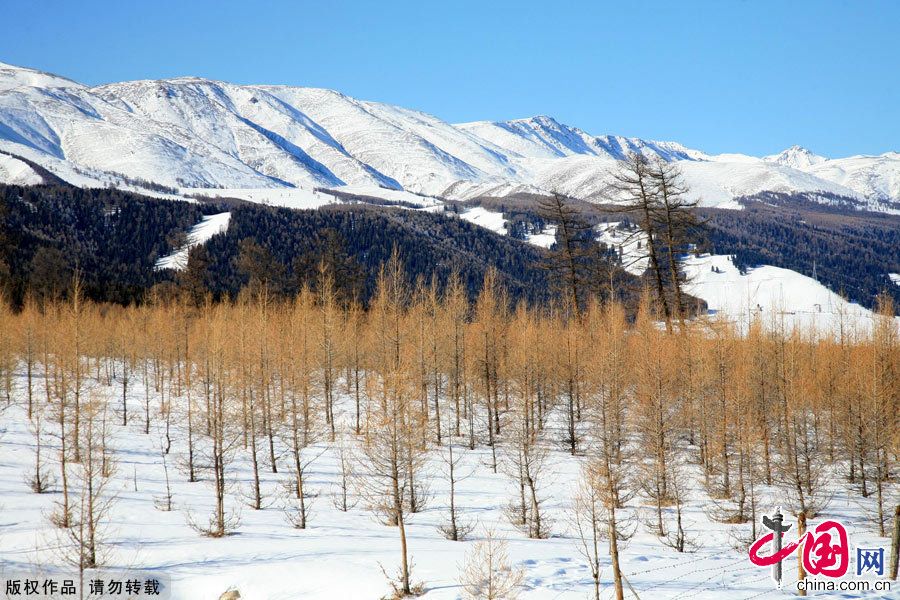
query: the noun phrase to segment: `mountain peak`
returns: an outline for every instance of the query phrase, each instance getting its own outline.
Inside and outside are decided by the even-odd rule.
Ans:
[[[0,90],[5,90],[23,87],[57,88],[64,87],[84,87],[83,85],[67,78],[35,69],[0,62]]]
[[[795,144],[781,153],[783,155],[792,155],[812,157],[816,157],[819,156],[815,154],[810,150],[803,146]]]
[[[554,125],[559,126],[560,124],[556,119],[548,115],[535,115],[528,119],[524,119],[535,123],[539,123],[545,125]]]
[[[798,145],[794,145],[789,148],[776,155],[772,155],[764,157],[765,161],[781,164],[793,168],[801,170],[805,169],[817,164],[824,162],[829,159],[815,154],[805,147]]]
[[[541,114],[529,117],[496,122],[494,124],[520,126],[526,126],[532,128],[538,128],[546,130],[553,130],[557,131],[565,129],[574,129],[561,123],[553,117],[548,115]]]

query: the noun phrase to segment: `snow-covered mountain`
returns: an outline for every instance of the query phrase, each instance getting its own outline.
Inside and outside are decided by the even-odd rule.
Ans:
[[[889,199],[895,202],[900,198],[900,153],[896,152],[890,152],[877,156],[858,156],[824,161],[803,170],[819,178],[829,180],[851,189],[860,195],[869,198]]]
[[[596,156],[621,160],[631,153],[637,152],[649,156],[658,156],[666,160],[693,160],[706,158],[704,154],[673,142],[658,142],[618,136],[592,136],[577,128],[565,125],[548,116],[536,116],[531,118],[500,122],[476,122],[460,124],[456,126],[496,145],[510,155],[528,158],[556,158],[577,155]]]
[[[764,157],[764,161],[780,164],[791,168],[803,170],[807,169],[812,166],[822,163],[829,159],[813,153],[809,150],[799,145],[795,145],[777,154]]]
[[[686,182],[706,206],[738,207],[734,199],[764,191],[820,193],[824,196],[841,196],[864,209],[900,212],[900,153],[828,160],[797,146],[763,159],[735,154],[711,155],[676,144],[609,135],[595,136],[546,116],[500,122],[478,122],[453,125],[425,113],[385,104],[358,100],[332,90],[268,85],[245,86],[191,77],[154,81],[137,81],[89,87],[55,75],[0,63],[0,152],[26,159],[73,184],[153,188],[268,189],[361,186],[371,190],[390,189],[460,199],[482,195],[503,196],[519,192],[558,191],[592,201],[614,201],[608,186],[618,160],[633,152],[680,163]],[[34,182],[20,160],[5,158],[0,181]]]

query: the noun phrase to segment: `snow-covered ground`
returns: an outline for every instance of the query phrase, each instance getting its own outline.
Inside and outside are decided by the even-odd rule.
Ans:
[[[764,324],[784,325],[788,330],[795,326],[824,333],[839,332],[841,325],[864,331],[870,329],[873,323],[873,312],[858,304],[847,301],[814,279],[788,269],[765,265],[750,269],[742,275],[729,256],[704,254],[685,258],[683,266],[687,281],[685,291],[706,301],[709,309],[719,316],[732,320],[744,328],[756,317]]]
[[[409,205],[418,209],[429,210],[442,209],[444,204],[440,199],[400,190],[394,190],[376,186],[354,185],[333,188],[334,194],[331,188],[317,188],[299,185],[295,187],[257,188],[242,188],[238,189],[222,188],[184,188],[179,191],[188,196],[235,198],[268,206],[275,206],[296,209],[316,209],[332,204],[343,203],[342,193],[371,197],[404,206]]]
[[[548,225],[539,233],[528,234],[525,240],[529,243],[536,246],[549,249],[556,243],[557,225]]]
[[[362,185],[349,185],[334,189],[335,191],[377,198],[382,200],[409,205],[426,210],[441,210],[445,203],[440,199],[433,196],[418,194],[402,190],[389,189],[382,187]]]
[[[465,210],[459,214],[459,218],[489,230],[500,235],[509,235],[508,223],[502,212],[490,210],[480,206],[476,206]],[[556,242],[557,226],[548,224],[541,232],[526,235],[525,240],[528,244],[547,249],[553,246]]]
[[[616,250],[620,257],[623,268],[628,272],[635,275],[641,275],[646,271],[648,264],[648,258],[646,258],[642,249],[646,237],[638,229],[622,227],[621,222],[600,223],[596,228],[597,235],[596,240]]]
[[[0,182],[7,183],[13,185],[38,185],[43,183],[43,179],[31,166],[24,162],[9,155],[0,153]]]
[[[693,254],[682,258],[681,265],[686,279],[685,292],[705,301],[709,311],[715,318],[732,320],[743,330],[756,318],[767,326],[784,326],[788,331],[795,326],[821,333],[834,333],[840,331],[841,326],[855,328],[860,332],[869,330],[874,322],[873,312],[857,303],[849,302],[814,279],[792,270],[768,265],[755,266],[742,275],[728,255]],[[625,270],[636,275],[643,275],[649,263],[641,247],[646,239],[637,228],[623,227],[620,222],[601,223],[596,229],[598,233],[597,240],[615,249],[619,254]],[[889,275],[891,280],[900,285],[900,276]],[[900,316],[896,320],[900,328]]]
[[[234,198],[268,206],[275,206],[296,209],[316,209],[329,204],[334,204],[340,202],[335,196],[306,187],[299,186],[291,188],[245,188],[235,189],[213,188],[185,188],[180,191],[186,195],[199,196],[210,198]]]
[[[154,502],[166,493],[162,456],[163,437],[154,393],[151,434],[142,433],[143,386],[130,386],[130,423],[121,427],[120,388],[99,386],[95,391],[108,397],[116,466],[108,492],[116,496],[104,538],[109,545],[108,569],[139,569],[171,582],[170,597],[177,600],[216,600],[223,591],[237,587],[245,600],[305,599],[312,600],[372,600],[389,591],[381,568],[392,574],[398,563],[399,541],[396,528],[384,526],[359,503],[344,514],[332,502],[339,471],[335,448],[324,443],[308,449],[307,458],[314,458],[307,483],[315,495],[308,530],[292,529],[281,509],[280,489],[287,474],[272,474],[265,462],[261,472],[265,504],[259,512],[240,502],[248,495],[252,472],[246,451],[229,468],[228,507],[238,509],[242,521],[234,534],[221,539],[203,538],[187,524],[189,517],[203,522],[214,506],[210,480],[188,483],[182,464],[185,454],[183,419],[173,419],[173,445],[168,461],[175,509],[169,513],[157,509]],[[446,519],[449,486],[442,476],[443,463],[434,451],[430,464],[431,496],[424,511],[409,517],[408,533],[414,580],[425,584],[427,600],[460,599],[459,568],[483,527],[492,527],[509,541],[510,560],[525,572],[522,600],[583,600],[591,593],[591,577],[582,559],[567,515],[581,460],[561,451],[552,452],[550,476],[543,490],[553,535],[547,540],[530,540],[508,523],[504,510],[517,491],[508,477],[491,472],[489,450],[470,451],[457,446],[465,461],[457,473],[471,474],[457,485],[457,505],[463,521],[479,525],[471,541],[455,542],[444,539],[437,529]],[[685,527],[703,543],[698,552],[682,554],[664,546],[639,523],[636,535],[620,550],[624,575],[642,599],[775,599],[788,597],[797,571],[794,557],[785,562],[785,591],[775,590],[767,569],[752,566],[744,549],[734,549],[731,534],[743,526],[720,525],[706,517],[711,505],[702,487],[695,480],[689,488]],[[4,411],[0,457],[0,571],[7,576],[25,575],[37,568],[49,569],[60,561],[60,547],[68,543],[46,519],[59,493],[32,494],[24,481],[33,468],[34,440],[23,405],[25,375],[19,370],[15,382],[15,404]],[[875,536],[863,519],[864,500],[848,494],[840,477],[832,477],[835,496],[823,518],[837,518],[847,525],[853,545],[886,546],[889,540]],[[652,508],[635,499],[619,515],[637,518],[648,515]],[[57,470],[55,438],[47,435],[44,452],[49,470]],[[602,598],[612,597],[609,556],[603,556]],[[760,511],[770,511],[779,500],[774,490],[764,490]],[[279,466],[288,471],[286,456]],[[813,595],[833,598],[853,595]],[[172,399],[177,412],[180,398]]]
[[[477,206],[466,210],[460,214],[460,218],[501,235],[507,235],[506,221],[502,212],[489,210],[479,206]]]
[[[155,265],[155,269],[171,269],[180,270],[186,268],[188,263],[188,255],[191,248],[204,243],[217,234],[227,231],[231,216],[230,212],[204,216],[201,222],[193,227],[188,234],[186,244],[173,253],[159,259]]]

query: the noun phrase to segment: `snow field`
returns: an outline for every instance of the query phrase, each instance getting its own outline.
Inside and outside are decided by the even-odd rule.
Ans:
[[[203,524],[214,506],[209,474],[200,482],[188,483],[184,467],[185,437],[182,399],[173,398],[172,451],[167,459],[175,506],[172,512],[159,511],[153,502],[166,492],[162,462],[163,426],[157,413],[159,398],[152,392],[151,434],[143,434],[142,406],[145,390],[138,381],[129,392],[129,425],[121,427],[120,388],[91,385],[108,398],[116,465],[109,490],[116,495],[105,539],[110,543],[110,568],[137,568],[171,580],[171,599],[214,600],[228,588],[238,588],[245,599],[375,599],[389,591],[382,569],[393,574],[399,562],[399,539],[396,528],[384,526],[360,503],[344,514],[331,503],[340,474],[335,446],[324,442],[304,450],[306,458],[314,457],[307,483],[315,497],[308,530],[292,529],[280,508],[285,501],[281,491],[289,470],[287,457],[282,454],[278,474],[273,474],[260,450],[264,509],[257,512],[241,502],[248,497],[252,473],[247,453],[239,449],[229,469],[228,508],[238,510],[241,522],[234,534],[220,539],[203,538],[188,525],[189,517]],[[445,465],[434,450],[427,469],[431,496],[424,511],[409,516],[407,532],[414,580],[425,584],[427,600],[448,600],[462,597],[457,575],[468,551],[487,526],[508,539],[510,561],[525,572],[522,600],[584,599],[592,591],[590,572],[580,557],[567,514],[582,459],[554,449],[543,492],[547,514],[553,525],[550,539],[530,540],[509,524],[503,511],[516,492],[510,478],[491,472],[491,451],[483,446],[472,452],[458,445],[454,449],[465,457],[458,473],[471,475],[457,484],[457,501],[461,521],[478,525],[470,541],[454,542],[444,539],[437,529],[446,519],[449,483],[441,476]],[[678,554],[646,531],[640,521],[653,510],[635,498],[620,516],[634,519],[638,533],[620,549],[623,572],[642,599],[777,599],[792,595],[774,588],[768,570],[751,566],[744,550],[734,550],[729,533],[749,526],[730,526],[711,521],[706,514],[713,505],[693,476],[685,508],[686,528],[704,544],[697,553]],[[1,414],[4,429],[0,444],[0,573],[20,573],[59,564],[60,534],[45,519],[60,494],[34,495],[23,480],[33,467],[33,439],[24,408],[24,373],[18,372],[15,383],[15,402]],[[836,495],[822,518],[838,518],[848,526],[853,545],[883,546],[888,542],[873,535],[862,517],[865,505],[858,495],[849,496],[842,479],[835,473],[831,480]],[[603,555],[602,599],[612,598],[610,559]],[[49,470],[58,470],[50,422],[44,448]],[[763,489],[760,511],[770,510],[779,499],[778,490]],[[797,571],[793,557],[785,563],[785,590],[790,590]],[[345,396],[339,404],[341,420],[350,418],[351,404]],[[43,396],[39,384],[34,395]],[[286,449],[278,439],[278,452]]]
[[[489,230],[501,235],[507,235],[508,231],[506,226],[506,222],[502,212],[489,210],[479,206],[465,210],[459,216],[464,220]]]
[[[706,301],[710,311],[722,318],[734,320],[743,331],[757,317],[767,326],[783,326],[788,330],[797,327],[826,334],[839,332],[842,325],[860,331],[870,331],[874,321],[874,313],[858,304],[849,302],[813,279],[791,270],[767,265],[755,267],[741,274],[729,256],[704,254],[699,256],[689,255],[682,262],[687,281],[685,291]],[[895,320],[900,327],[900,316]]]
[[[4,182],[13,185],[38,185],[43,183],[43,178],[33,169],[27,163],[6,154],[0,154],[0,182]]]
[[[195,246],[203,244],[215,235],[227,231],[231,215],[230,211],[213,215],[204,216],[201,222],[193,227],[188,234],[186,244],[175,252],[159,259],[155,265],[155,269],[170,269],[181,270],[187,267],[189,250]]]
[[[640,276],[647,270],[649,259],[642,256],[645,251],[643,248],[646,237],[636,229],[630,229],[620,228],[620,221],[599,224],[596,229],[598,233],[596,240],[616,250],[620,256],[622,267],[628,272],[634,275]]]
[[[530,244],[547,249],[551,248],[556,243],[557,225],[549,225],[539,233],[527,235],[526,241]]]

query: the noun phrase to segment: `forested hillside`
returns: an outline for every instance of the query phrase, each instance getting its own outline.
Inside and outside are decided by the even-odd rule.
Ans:
[[[733,256],[736,266],[744,270],[763,264],[789,269],[816,279],[829,288],[870,309],[875,307],[878,295],[884,292],[900,303],[900,287],[889,280],[888,273],[900,273],[900,216],[854,210],[838,204],[830,206],[809,199],[803,194],[767,193],[741,199],[744,210],[697,208],[704,225],[695,238],[698,250]],[[539,196],[530,193],[500,198],[480,198],[467,202],[466,206],[478,205],[504,214],[511,236],[524,238],[525,234],[540,231],[547,223],[538,213]],[[634,215],[622,212],[620,208],[569,200],[591,224],[633,221]]]
[[[0,278],[14,303],[20,304],[28,290],[40,297],[64,297],[75,268],[82,274],[85,296],[93,300],[126,303],[142,300],[151,289],[169,294],[184,286],[219,297],[236,294],[261,267],[275,291],[291,295],[315,278],[317,266],[323,259],[336,269],[339,285],[365,302],[372,293],[378,270],[396,247],[403,258],[409,283],[435,275],[441,285],[455,268],[471,298],[491,265],[496,269],[513,302],[522,299],[537,303],[551,298],[552,274],[546,271],[546,251],[520,241],[550,224],[539,212],[537,195],[448,203],[443,214],[361,204],[335,205],[312,211],[267,207],[240,201],[219,200],[197,203],[156,199],[110,189],[85,189],[68,186],[0,186]],[[735,264],[744,269],[761,264],[784,267],[812,277],[864,306],[873,307],[878,294],[885,291],[900,303],[900,287],[891,283],[886,274],[900,272],[900,217],[824,206],[796,196],[769,194],[745,200],[745,210],[699,209],[707,225],[695,241],[702,250],[734,256]],[[205,216],[224,210],[233,213],[228,230],[193,250],[187,273],[153,269],[157,260],[183,245],[187,232]],[[502,237],[455,217],[473,203],[503,213],[510,235]],[[585,202],[570,201],[586,222],[629,221],[631,215]],[[639,279],[619,271],[616,277],[617,295],[631,305],[641,286]]]
[[[713,253],[734,255],[736,266],[743,269],[764,264],[790,269],[815,278],[831,289],[869,308],[875,307],[878,294],[885,292],[900,303],[900,287],[889,280],[887,273],[900,273],[900,216],[865,212],[825,206],[806,200],[803,196],[768,193],[745,199],[743,211],[700,209],[708,219],[707,237],[708,247]]]
[[[277,209],[246,204],[235,208],[227,235],[214,237],[205,247],[213,276],[212,289],[218,293],[233,292],[246,283],[248,276],[239,259],[242,240],[253,239],[270,253],[276,265],[276,288],[293,294],[304,282],[313,280],[319,260],[350,262],[349,270],[356,271],[360,294],[364,300],[372,294],[380,265],[387,262],[395,246],[403,259],[408,280],[413,283],[419,276],[429,280],[433,273],[442,285],[453,270],[458,270],[462,281],[471,296],[479,289],[487,268],[494,266],[512,299],[545,300],[547,284],[546,273],[540,269],[541,249],[496,235],[459,219],[408,210],[359,206],[338,206],[312,211]]]
[[[513,300],[539,301],[545,298],[547,274],[540,268],[541,250],[512,239],[501,237],[456,218],[387,207],[339,206],[316,211],[299,211],[240,203],[193,203],[155,199],[109,189],[83,189],[65,186],[0,186],[0,261],[4,283],[14,302],[20,304],[28,290],[40,297],[65,297],[74,269],[80,271],[85,296],[93,300],[126,303],[142,300],[152,287],[165,294],[188,279],[193,287],[199,282],[218,297],[235,294],[261,267],[275,291],[293,295],[304,283],[313,281],[319,261],[342,261],[343,269],[335,272],[352,280],[338,282],[350,287],[364,302],[372,291],[378,270],[396,247],[403,259],[409,283],[435,275],[442,284],[454,269],[472,295],[492,265]],[[229,230],[192,252],[187,275],[153,269],[157,260],[184,244],[186,232],[204,216],[225,210],[233,212]]]
[[[85,189],[68,186],[0,186],[0,238],[8,241],[0,247],[0,262],[7,265],[7,287],[14,301],[19,303],[28,289],[40,296],[53,297],[64,295],[75,267],[81,272],[86,298],[126,303],[141,298],[145,290],[165,277],[153,271],[154,262],[179,242],[179,234],[198,221],[209,208],[198,204],[152,199],[110,189]]]

